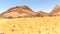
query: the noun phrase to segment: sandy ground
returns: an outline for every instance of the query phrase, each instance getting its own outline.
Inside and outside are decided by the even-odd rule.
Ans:
[[[12,19],[0,18],[0,34],[60,34],[60,16],[55,16],[57,17],[42,17],[30,18],[16,18]]]

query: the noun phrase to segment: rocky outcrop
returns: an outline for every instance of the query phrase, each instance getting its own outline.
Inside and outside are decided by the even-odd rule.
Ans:
[[[48,13],[41,11],[35,12],[27,6],[19,6],[13,7],[9,9],[1,14],[0,13],[0,17],[7,17],[11,18],[14,17],[12,18],[16,17],[14,18],[19,17],[19,18],[22,17],[38,17],[42,16],[40,17],[47,16],[59,16],[60,14],[60,6],[56,5],[53,10],[49,13]]]
[[[37,14],[37,16],[48,16],[48,14],[47,13],[42,11],[38,11]]]
[[[52,11],[49,13],[52,15],[56,15],[54,16],[60,15],[60,6],[56,5]]]
[[[27,6],[18,6],[11,8],[7,10],[7,11],[2,13],[1,15],[4,17],[30,17],[35,16],[36,13],[31,10],[33,9],[31,9]]]

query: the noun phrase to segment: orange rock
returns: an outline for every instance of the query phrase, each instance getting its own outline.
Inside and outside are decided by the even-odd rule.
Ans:
[[[52,11],[51,13],[50,11],[50,14],[55,15],[60,15],[60,6],[56,5]]]
[[[17,6],[15,7],[14,7],[10,9],[8,9],[5,13],[4,11],[1,15],[4,17],[28,17],[35,16],[35,12],[34,12],[27,6]]]
[[[37,14],[37,16],[48,16],[48,14],[47,13],[42,11],[38,11]]]

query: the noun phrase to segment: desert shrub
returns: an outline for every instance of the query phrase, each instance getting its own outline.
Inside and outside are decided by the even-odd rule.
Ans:
[[[42,17],[44,17],[44,15],[39,16]]]
[[[3,16],[0,16],[1,19]]]
[[[52,14],[48,14],[49,18],[50,17],[54,16]]]
[[[51,17],[53,16],[57,16],[55,15],[47,15]]]
[[[36,14],[36,17],[40,17],[40,14]]]
[[[44,15],[42,14],[36,14],[37,17],[44,17]]]
[[[52,17],[54,15],[49,15],[47,16]]]
[[[21,16],[16,17],[19,18],[21,18]]]
[[[53,15],[56,16],[58,15]]]
[[[15,18],[10,16],[8,17],[2,17],[5,18],[10,19]]]

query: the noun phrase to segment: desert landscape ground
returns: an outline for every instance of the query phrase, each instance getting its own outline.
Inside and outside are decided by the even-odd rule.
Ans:
[[[0,18],[0,34],[60,34],[60,16],[55,16],[57,17],[42,17],[30,18],[16,18],[12,19]]]
[[[42,12],[44,11],[35,12],[27,6],[15,6],[17,7],[13,7],[4,12],[0,14],[0,34],[60,34],[60,6],[55,6],[53,10],[51,11],[53,12],[48,13]]]

